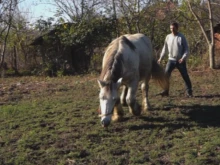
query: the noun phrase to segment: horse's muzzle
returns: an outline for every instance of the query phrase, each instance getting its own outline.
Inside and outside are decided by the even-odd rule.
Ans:
[[[110,124],[110,120],[108,118],[104,118],[101,122],[102,126],[104,127],[108,127]]]

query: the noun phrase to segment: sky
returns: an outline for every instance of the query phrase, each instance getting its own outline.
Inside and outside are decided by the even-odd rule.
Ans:
[[[56,7],[52,5],[48,4],[49,3],[53,1],[51,0],[21,0],[19,4],[19,8],[20,10],[30,22],[30,23],[34,23],[37,20],[41,18],[45,20],[50,17],[54,17],[54,15],[56,11]]]

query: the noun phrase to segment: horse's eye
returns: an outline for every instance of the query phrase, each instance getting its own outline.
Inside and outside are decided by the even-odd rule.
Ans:
[[[100,99],[105,100],[107,98],[104,96],[100,96]]]

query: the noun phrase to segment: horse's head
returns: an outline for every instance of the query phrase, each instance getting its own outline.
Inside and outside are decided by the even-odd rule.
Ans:
[[[120,78],[116,83],[112,82],[109,82],[98,80],[98,82],[100,89],[99,97],[100,101],[100,107],[101,113],[100,115],[101,119],[101,123],[103,127],[107,127],[110,123],[113,112],[114,107],[117,101],[120,101],[118,93],[118,90],[121,84],[122,80],[122,78]]]

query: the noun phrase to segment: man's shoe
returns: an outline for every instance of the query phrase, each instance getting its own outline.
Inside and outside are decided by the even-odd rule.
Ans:
[[[187,92],[187,97],[191,98],[192,96],[193,98],[193,95],[191,91],[189,92]]]
[[[187,96],[188,97],[190,98],[193,97],[192,93],[188,93]]]

